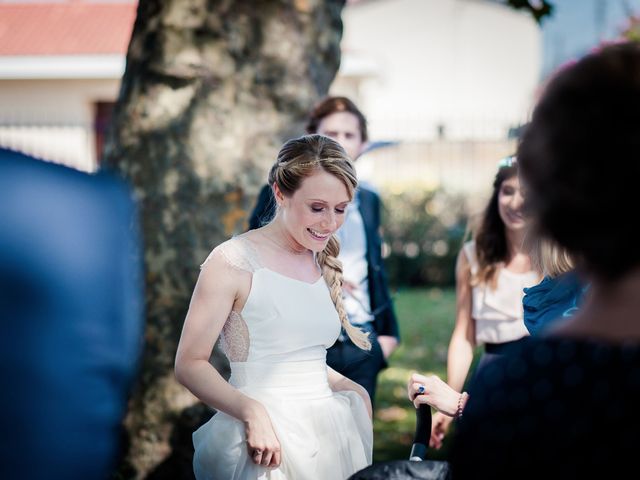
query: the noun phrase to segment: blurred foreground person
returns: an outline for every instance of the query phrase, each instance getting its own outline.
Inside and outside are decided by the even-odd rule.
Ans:
[[[572,478],[625,478],[637,469],[638,431],[640,427],[640,255],[635,232],[638,202],[637,182],[640,177],[640,114],[640,43],[611,45],[580,60],[554,77],[543,93],[517,151],[521,176],[526,183],[528,208],[542,232],[565,248],[590,286],[586,301],[573,316],[554,325],[481,371],[469,389],[470,396],[453,445],[452,460],[454,479]]]
[[[108,479],[117,462],[120,451],[121,425],[142,347],[142,289],[136,213],[127,188],[119,181],[106,174],[90,175],[0,148],[0,375],[4,386],[0,401],[0,479],[39,480]]]

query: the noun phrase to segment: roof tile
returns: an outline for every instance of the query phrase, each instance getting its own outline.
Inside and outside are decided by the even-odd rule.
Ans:
[[[55,55],[126,54],[136,15],[137,2],[90,2],[75,1],[63,3],[0,3],[0,56]]]

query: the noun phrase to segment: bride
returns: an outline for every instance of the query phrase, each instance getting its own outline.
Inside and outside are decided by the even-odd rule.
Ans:
[[[339,143],[320,135],[309,135],[286,142],[268,175],[277,205],[276,217],[268,225],[233,238],[216,247],[203,264],[185,321],[175,360],[176,378],[201,400],[219,412],[194,433],[194,472],[197,479],[344,479],[370,464],[372,459],[371,401],[365,389],[326,366],[326,351],[336,340],[342,328],[357,345],[364,349],[371,348],[367,335],[349,323],[342,302],[342,269],[338,260],[339,246],[334,234],[341,225],[357,184],[354,167]],[[231,365],[231,377],[227,383],[208,361],[218,336]]]

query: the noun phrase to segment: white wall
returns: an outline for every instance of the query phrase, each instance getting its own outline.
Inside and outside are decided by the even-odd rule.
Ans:
[[[50,161],[63,164],[87,171],[96,169],[95,140],[93,131],[94,113],[94,103],[102,101],[114,101],[117,96],[120,80],[112,79],[99,80],[95,79],[69,80],[60,79],[36,80],[4,80],[0,81],[0,145],[19,150]]]
[[[423,142],[434,139],[439,123],[445,126],[445,139],[504,140],[508,128],[521,122],[527,115],[539,74],[541,58],[539,29],[529,15],[492,3],[479,0],[371,0],[349,4],[344,10],[343,60],[339,74],[332,87],[332,94],[344,93],[355,98],[369,119],[372,140]],[[95,74],[95,64],[82,80],[56,78],[50,71],[48,80],[0,78],[0,145],[16,148],[39,157],[89,171],[96,168],[93,104],[98,101],[114,101],[120,88],[118,74],[104,80],[88,78]],[[113,72],[122,67],[124,56],[116,66],[106,63]],[[46,67],[40,60],[35,66]]]
[[[508,128],[522,122],[528,115],[538,81],[541,62],[541,37],[539,29],[530,15],[493,3],[476,0],[377,0],[351,3],[344,11],[343,60],[339,74],[332,88],[332,94],[354,95],[369,118],[372,140],[421,140],[435,138],[438,124],[444,124],[446,139],[505,139]]]

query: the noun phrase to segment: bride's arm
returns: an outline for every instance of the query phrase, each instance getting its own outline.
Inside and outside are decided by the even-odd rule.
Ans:
[[[209,362],[213,347],[242,288],[243,276],[246,281],[246,275],[230,267],[221,256],[214,254],[203,267],[195,287],[178,346],[175,361],[175,373],[177,380],[203,402],[243,422],[247,435],[247,443],[254,462],[273,466],[280,463],[280,446],[264,406],[255,400],[245,395],[227,382]],[[263,452],[258,460],[253,454],[257,450]]]
[[[368,412],[370,418],[372,418],[372,403],[367,390],[359,384],[349,379],[327,365],[328,373],[328,380],[330,387],[333,391],[343,391],[347,390],[354,391],[362,397]]]
[[[238,419],[242,419],[249,403],[248,398],[226,382],[209,361],[213,347],[225,323],[235,301],[237,289],[237,280],[223,259],[214,255],[203,268],[194,289],[177,349],[175,361],[175,372],[177,380],[186,387],[203,402]]]

